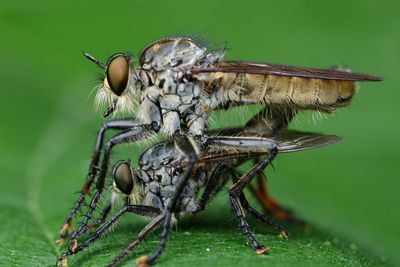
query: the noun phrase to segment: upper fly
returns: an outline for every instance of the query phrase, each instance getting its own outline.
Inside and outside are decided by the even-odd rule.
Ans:
[[[118,53],[110,57],[105,65],[85,52],[86,57],[105,70],[105,75],[103,85],[97,95],[98,103],[107,105],[107,110],[103,116],[107,116],[116,111],[129,111],[137,113],[137,118],[144,124],[156,123],[160,125],[163,132],[170,136],[181,129],[181,124],[186,125],[190,134],[197,135],[202,135],[207,126],[208,117],[211,111],[235,105],[256,104],[267,106],[285,107],[294,111],[299,110],[316,110],[328,113],[338,108],[346,106],[350,103],[355,91],[355,81],[380,81],[382,78],[365,74],[330,69],[326,70],[262,63],[239,61],[224,61],[225,50],[210,52],[189,38],[169,38],[157,41],[147,46],[141,53],[139,57],[139,66],[133,66],[131,54]]]

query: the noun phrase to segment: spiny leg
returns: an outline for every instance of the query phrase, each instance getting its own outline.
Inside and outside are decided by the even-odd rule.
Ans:
[[[112,205],[111,205],[110,201],[102,210],[99,216],[94,223],[90,224],[82,233],[82,235],[89,231],[96,228],[103,223],[111,210]],[[62,243],[58,243],[62,240],[58,240],[57,242],[60,246]],[[66,233],[65,238],[69,237],[68,233]]]
[[[80,197],[75,203],[72,209],[69,213],[64,220],[64,223],[59,232],[60,234],[60,238],[56,243],[62,244],[64,240],[68,235],[68,231],[73,232],[73,227],[71,223],[72,220],[80,209],[85,200],[85,199],[89,192],[91,186],[97,173],[98,167],[97,168],[100,157],[100,154],[102,149],[105,132],[110,129],[115,130],[125,130],[139,125],[139,122],[130,119],[128,120],[117,120],[104,122],[99,130],[97,135],[96,142],[92,156],[91,163],[90,163],[86,181],[81,191]]]
[[[289,123],[293,119],[297,112],[296,110],[290,108],[278,107],[272,107],[270,106],[263,109],[249,120],[244,127],[243,130],[246,133],[251,133],[261,135],[269,135],[274,134],[287,129]]]
[[[235,214],[236,219],[239,221],[239,226],[242,230],[244,234],[250,242],[252,245],[257,254],[263,254],[266,250],[267,252],[268,248],[260,244],[257,240],[252,233],[248,224],[244,218],[245,216],[241,206],[236,197],[232,196],[228,196],[231,203],[231,205]]]
[[[292,151],[315,147],[322,144],[334,142],[336,139],[331,136],[326,136],[288,132],[280,138],[272,135],[260,136],[256,134],[246,134],[245,136],[221,135],[211,135],[207,137],[206,147],[216,147],[214,149],[222,146],[221,152],[215,153],[209,153],[199,159],[202,162],[227,160],[234,158],[240,163],[246,161],[246,159],[254,158],[258,158],[271,148],[271,143],[274,138],[277,140],[280,145],[279,149],[285,150],[288,149]],[[274,211],[273,215],[280,215],[279,219],[285,216],[292,222],[304,225],[303,221],[295,217],[289,210],[285,209],[278,204],[269,196],[265,182],[265,177],[261,171],[258,175],[258,179],[259,185],[257,189],[253,186],[249,184],[247,185],[263,207],[268,210]],[[235,148],[232,153],[229,148],[229,147]],[[284,142],[281,145],[279,142],[280,141]],[[254,164],[258,164],[256,160]],[[291,140],[292,137],[296,139]]]
[[[74,250],[72,251],[69,250],[61,255],[58,260],[59,265],[65,265],[67,256],[75,254],[81,251],[100,237],[104,234],[104,232],[117,222],[122,216],[124,214],[127,212],[133,213],[144,216],[156,216],[161,214],[161,210],[150,206],[136,205],[126,205],[113,216],[109,220],[103,224]]]
[[[251,118],[244,128],[244,132],[256,133],[262,135],[267,135],[276,134],[287,129],[288,125],[293,119],[297,112],[296,110],[279,107],[267,107]],[[305,221],[296,217],[291,210],[283,207],[269,195],[264,174],[261,172],[257,178],[257,187],[250,184],[247,186],[265,211],[270,214],[275,218],[287,221],[304,226],[306,225]]]
[[[286,238],[290,237],[289,236],[289,232],[285,229],[285,227],[277,223],[268,217],[258,211],[252,207],[251,206],[247,200],[244,192],[242,192],[239,197],[240,203],[243,208],[250,214],[257,219],[263,223],[273,227],[280,231],[281,235]],[[238,174],[236,170],[231,169],[230,171],[232,175],[232,179],[235,184],[238,180]]]
[[[275,222],[269,218],[252,207],[250,205],[245,197],[243,191],[239,198],[242,206],[248,213],[263,223],[271,226],[279,230],[281,235],[286,238],[288,238],[290,234],[289,233],[285,228],[285,227]]]
[[[277,147],[276,147],[272,148],[266,158],[258,163],[244,175],[236,182],[232,185],[229,191],[229,198],[237,219],[239,220],[239,224],[245,235],[251,243],[253,247],[257,254],[262,254],[268,249],[260,244],[256,239],[252,233],[248,224],[245,219],[243,209],[238,200],[245,186],[260,172],[273,160],[277,153]]]
[[[209,178],[209,182],[208,182],[201,198],[200,198],[198,211],[202,211],[211,199],[221,190],[222,186],[226,183],[229,178],[225,173],[231,173],[234,184],[238,179],[236,171],[229,166],[225,163],[221,163],[215,168]],[[250,205],[245,197],[244,191],[239,198],[241,206],[250,214],[254,217],[259,220],[263,223],[273,227],[280,231],[281,235],[286,238],[289,236],[289,232],[285,228],[285,227],[275,222],[271,219],[262,214],[252,207]]]
[[[276,144],[269,139],[258,136],[242,136],[226,135],[228,136],[218,135],[222,133],[217,131],[217,135],[212,133],[206,137],[205,147],[212,148],[212,153],[207,153],[200,158],[198,162],[206,164],[213,162],[217,162],[217,165],[214,169],[209,179],[199,203],[199,211],[203,209],[210,199],[215,196],[228,179],[226,172],[231,173],[233,181],[237,180],[236,173],[232,170],[236,165],[244,162],[250,158],[262,156],[268,154],[270,150],[276,150],[277,148]],[[229,164],[224,162],[232,162]]]
[[[95,222],[89,225],[82,234],[84,234],[89,231],[96,228],[105,222],[106,219],[108,215],[111,210],[112,206],[111,203],[107,203],[107,204],[102,210],[99,216],[95,221]]]
[[[203,211],[210,200],[212,200],[215,196],[221,189],[226,183],[229,178],[227,175],[223,175],[224,173],[229,167],[227,164],[222,162],[215,167],[209,178],[203,193],[198,204],[198,211]]]
[[[202,158],[203,161],[221,160],[230,158],[235,156],[238,157],[239,155],[245,159],[250,157],[266,155],[265,159],[264,159],[255,165],[244,175],[232,185],[229,191],[229,198],[237,219],[239,220],[239,225],[257,253],[261,254],[265,252],[267,249],[258,242],[252,233],[249,226],[244,218],[245,216],[240,201],[238,201],[243,192],[244,187],[259,173],[263,171],[276,155],[278,150],[277,144],[272,140],[258,136],[217,136],[208,136],[206,143],[206,147],[214,147],[221,148],[227,152]],[[234,148],[231,152],[228,147]]]
[[[164,219],[162,227],[162,231],[160,235],[160,240],[158,246],[154,249],[150,255],[146,256],[139,257],[136,262],[141,266],[146,266],[153,263],[161,254],[164,249],[165,249],[166,241],[168,237],[172,214],[175,211],[177,203],[179,200],[184,188],[186,185],[188,180],[193,173],[193,169],[198,159],[198,156],[191,140],[185,135],[177,133],[173,137],[175,144],[178,148],[184,155],[188,162],[188,163],[182,176],[178,182],[173,196],[168,203],[163,213]]]
[[[164,215],[162,214],[155,218],[139,233],[138,237],[125,248],[108,264],[107,263],[107,267],[114,266],[120,262],[127,256],[129,252],[142,242],[146,236],[161,224],[164,220]]]
[[[99,176],[96,182],[96,188],[88,209],[83,219],[77,229],[72,233],[71,238],[68,245],[68,251],[73,252],[77,245],[77,237],[81,235],[85,230],[88,226],[88,222],[91,218],[96,207],[101,195],[104,188],[106,175],[108,170],[111,152],[115,145],[128,142],[133,142],[141,139],[150,133],[152,133],[154,130],[153,126],[148,125],[138,126],[133,129],[127,130],[114,136],[108,142],[104,154],[100,171]]]

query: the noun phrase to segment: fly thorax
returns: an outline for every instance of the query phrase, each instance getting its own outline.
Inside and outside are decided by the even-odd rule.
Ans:
[[[169,172],[163,168],[154,171],[155,179],[148,183],[145,191],[145,195],[144,204],[153,206],[162,209],[166,207],[173,197],[176,191],[177,184],[182,177],[183,171],[179,170],[179,171],[171,169],[173,173]],[[205,183],[201,182],[205,179],[193,180],[195,179],[190,179],[182,192],[177,205],[177,210],[181,212],[187,212],[192,213],[198,211],[197,199],[196,201],[197,197],[200,187]]]
[[[173,163],[176,163],[180,161],[182,156],[180,152],[175,149],[174,143],[161,143],[146,150],[141,156],[139,162],[140,168],[138,172],[139,179],[142,180],[144,188],[144,197],[143,204],[155,207],[160,209],[164,209],[167,200],[166,195],[166,191],[174,191],[175,189],[172,183],[174,175],[174,170]]]
[[[144,186],[144,196],[143,204],[155,207],[160,209],[164,209],[173,196],[176,190],[176,185],[182,172],[177,170],[175,167],[167,166],[150,166],[148,169],[142,168],[139,175],[142,177]]]
[[[195,43],[191,40],[186,38],[176,38],[172,39],[166,39],[161,42],[156,42],[150,45],[143,50],[140,60],[143,69],[152,69],[158,71],[178,67],[181,69],[185,69],[189,70],[195,63],[202,60],[206,58],[206,49],[201,47]]]
[[[161,111],[163,119],[163,126],[162,131],[168,135],[171,135],[179,130],[182,121],[186,121],[186,117],[190,116],[194,113],[199,102],[202,83],[196,80],[190,81],[184,77],[184,75],[180,72],[169,70],[161,71],[157,76],[156,83],[160,91],[160,95],[158,101]]]
[[[161,209],[165,208],[174,195],[178,181],[181,179],[184,169],[182,166],[184,158],[180,151],[176,148],[173,142],[159,144],[149,149],[143,153],[140,159],[140,169],[138,172],[139,179],[143,182],[144,194],[143,204],[155,207]],[[197,209],[196,202],[196,198],[199,187],[203,185],[201,178],[195,181],[190,180],[184,189],[178,205],[180,211],[193,212]]]

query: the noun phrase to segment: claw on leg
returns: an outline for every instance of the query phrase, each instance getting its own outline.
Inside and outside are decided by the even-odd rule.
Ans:
[[[148,256],[142,256],[138,258],[137,257],[136,263],[141,267],[148,267],[149,265]]]
[[[56,241],[56,245],[58,246],[62,246],[64,243],[65,242],[65,238],[61,238],[57,240]]]
[[[74,252],[75,251],[78,245],[77,239],[73,239],[70,241],[69,248],[71,252]]]
[[[64,236],[67,232],[70,225],[71,224],[65,223],[61,228],[59,232],[60,236]]]
[[[71,233],[75,231],[75,230],[74,226],[70,223],[65,223],[61,228],[59,232],[61,238],[65,238],[68,234],[69,233]]]
[[[280,236],[281,236],[286,239],[290,238],[289,237],[289,233],[286,231],[281,231]]]
[[[60,267],[64,267],[68,266],[67,261],[66,254],[62,254],[59,258],[57,262],[57,266]]]
[[[61,239],[56,240],[56,244],[59,246],[63,245],[66,239],[69,235],[69,233],[71,233],[75,231],[75,229],[72,224],[68,223],[65,223],[61,228],[59,232],[60,238]]]
[[[255,250],[256,253],[260,255],[265,253],[270,249],[267,247],[263,246],[258,248]]]

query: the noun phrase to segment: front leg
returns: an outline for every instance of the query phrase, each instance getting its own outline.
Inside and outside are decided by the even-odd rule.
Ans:
[[[104,154],[100,171],[99,176],[96,183],[96,188],[88,209],[82,221],[77,229],[72,233],[70,241],[69,242],[68,249],[71,253],[76,249],[77,245],[77,237],[87,230],[86,229],[88,226],[88,222],[91,218],[95,208],[104,188],[105,180],[107,173],[112,149],[117,145],[123,143],[132,143],[146,137],[150,134],[154,134],[155,130],[153,129],[159,129],[158,124],[154,124],[150,125],[144,125],[136,127],[118,134],[113,137],[108,141]]]
[[[62,266],[66,266],[66,257],[77,253],[81,251],[92,243],[100,237],[104,235],[106,231],[111,227],[127,212],[134,213],[138,215],[145,216],[151,216],[153,217],[158,215],[162,212],[158,209],[150,206],[134,205],[126,205],[107,221],[103,224],[92,234],[73,251],[68,251],[59,256],[58,265]]]
[[[124,120],[116,120],[104,122],[99,130],[97,135],[96,142],[89,167],[86,181],[81,191],[80,197],[75,203],[72,209],[68,214],[64,220],[63,226],[61,228],[59,232],[60,234],[60,238],[56,243],[62,244],[64,240],[68,235],[68,232],[74,232],[73,227],[71,223],[72,220],[80,209],[85,200],[85,199],[89,192],[91,186],[97,173],[101,150],[102,150],[103,143],[105,132],[108,130],[126,130],[143,124],[135,120],[131,119],[126,119]]]

